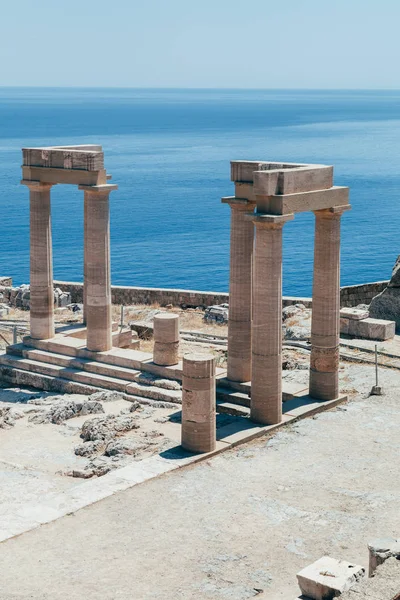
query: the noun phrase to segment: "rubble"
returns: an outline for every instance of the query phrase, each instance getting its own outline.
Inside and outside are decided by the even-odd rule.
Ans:
[[[23,417],[24,415],[22,412],[17,410],[12,407],[4,406],[6,407],[0,407],[0,429],[8,429],[14,426],[16,420]]]
[[[311,309],[306,308],[305,305],[299,303],[283,308],[282,312],[283,326],[283,336],[285,340],[300,341],[308,341],[311,337]]]
[[[84,415],[96,413],[104,413],[103,405],[99,402],[88,400],[66,400],[57,398],[55,402],[52,398],[52,403],[49,407],[47,406],[42,410],[30,417],[28,421],[38,424],[47,423],[60,424],[72,418]],[[35,400],[28,402],[38,405],[48,405],[48,403]]]
[[[103,417],[89,419],[83,423],[81,430],[81,438],[85,441],[107,441],[128,431],[139,428],[136,417],[125,415],[108,415]]]
[[[30,286],[27,284],[22,284],[18,287],[10,286],[2,286],[0,289],[0,293],[2,294],[2,298],[9,306],[19,308],[23,310],[30,310]],[[68,307],[71,303],[71,296],[70,292],[65,292],[58,288],[54,288],[54,306],[58,308]],[[0,312],[0,317],[1,316],[1,309]]]

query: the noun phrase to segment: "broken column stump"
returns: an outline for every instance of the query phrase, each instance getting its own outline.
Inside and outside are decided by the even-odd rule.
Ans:
[[[189,451],[202,453],[213,451],[216,446],[216,396],[215,373],[215,358],[211,355],[187,354],[183,359],[182,402],[182,422],[181,439],[182,447]]]
[[[179,337],[179,315],[171,313],[162,313],[154,316],[154,339],[153,362],[158,365],[163,366],[170,366],[178,363]]]

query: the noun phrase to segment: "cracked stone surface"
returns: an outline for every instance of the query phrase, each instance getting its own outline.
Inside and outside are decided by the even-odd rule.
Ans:
[[[341,370],[342,389],[349,391],[357,389],[361,392],[349,404],[294,424],[277,434],[233,449],[197,465],[184,468],[124,491],[50,524],[0,544],[2,575],[0,599],[81,600],[83,592],[86,600],[132,600],[132,595],[141,600],[243,600],[260,597],[264,600],[292,600],[299,595],[296,573],[325,554],[367,567],[368,541],[379,536],[400,536],[400,455],[398,433],[400,425],[399,376],[398,371],[383,369],[381,375],[386,395],[381,397],[367,397],[374,378],[374,366],[348,365]],[[147,425],[150,440],[158,412],[141,421]]]

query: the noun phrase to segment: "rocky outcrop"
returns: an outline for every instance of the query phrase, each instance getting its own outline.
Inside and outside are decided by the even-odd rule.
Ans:
[[[386,289],[372,299],[369,309],[370,316],[374,318],[395,321],[396,323],[396,330],[400,331],[400,256],[398,256],[392,272],[392,276]]]
[[[282,314],[283,324],[283,336],[285,340],[300,341],[308,341],[311,336],[311,310],[306,308],[304,304],[298,304],[283,308]]]

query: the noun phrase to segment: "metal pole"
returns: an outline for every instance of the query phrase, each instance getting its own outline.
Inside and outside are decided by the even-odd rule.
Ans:
[[[14,325],[13,330],[13,343],[14,345],[18,343],[17,336],[17,327],[18,326]]]
[[[375,344],[375,365],[376,383],[376,387],[378,387],[378,357],[377,344]]]
[[[124,324],[124,305],[121,305],[121,313],[120,328],[122,331]]]

